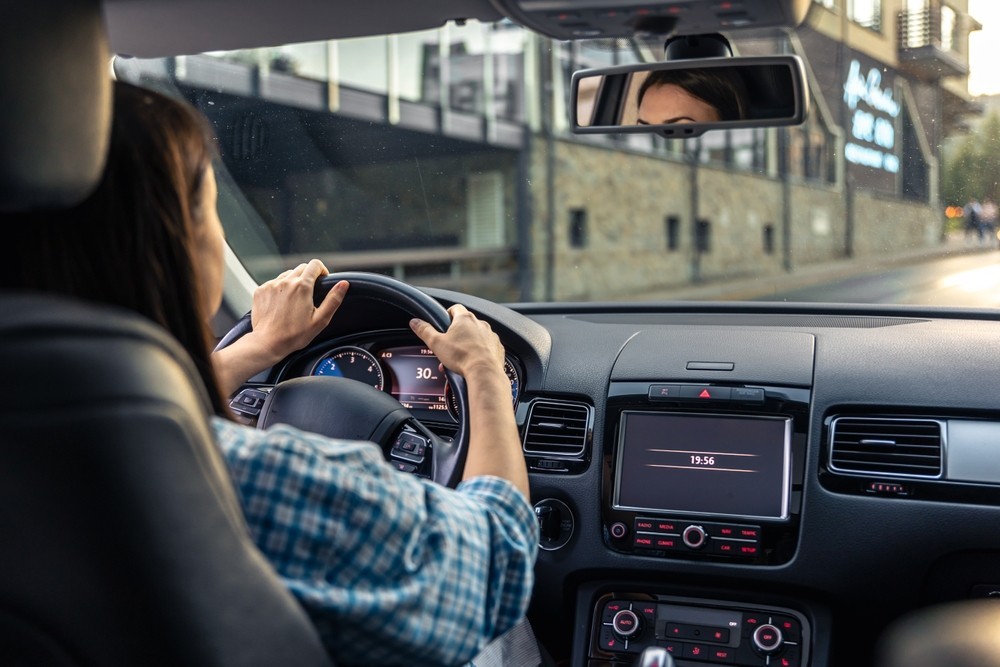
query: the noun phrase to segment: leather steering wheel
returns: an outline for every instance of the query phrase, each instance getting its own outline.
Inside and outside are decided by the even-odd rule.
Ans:
[[[387,452],[399,451],[401,431],[411,443],[414,437],[425,440],[430,453],[431,477],[440,484],[453,487],[461,480],[469,441],[468,418],[468,396],[464,380],[460,375],[446,369],[446,376],[458,404],[458,430],[453,440],[439,437],[418,422],[407,409],[389,395],[363,383],[344,378],[314,377],[295,378],[278,383],[269,394],[259,416],[258,429],[281,423],[334,438],[373,441]],[[319,303],[336,283],[346,279],[351,285],[344,300],[369,299],[391,305],[414,317],[422,318],[440,331],[446,331],[452,319],[445,308],[433,298],[412,286],[384,275],[359,272],[339,272],[322,277],[316,282],[315,303]],[[216,349],[224,348],[253,329],[249,311],[222,339]]]

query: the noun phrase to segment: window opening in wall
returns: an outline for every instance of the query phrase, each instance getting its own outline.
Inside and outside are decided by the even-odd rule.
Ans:
[[[706,253],[710,252],[711,246],[711,223],[707,220],[700,220],[696,222],[695,235],[695,245],[697,253]]]
[[[680,225],[680,217],[671,215],[665,218],[666,245],[668,251],[676,251],[679,247]]]
[[[569,243],[572,248],[583,248],[587,246],[587,213],[586,209],[571,209],[569,216]]]
[[[848,17],[856,23],[864,27],[877,31],[881,31],[882,11],[881,0],[848,0]]]
[[[775,249],[774,236],[774,225],[768,224],[763,227],[763,247],[764,253],[770,255],[774,254]]]

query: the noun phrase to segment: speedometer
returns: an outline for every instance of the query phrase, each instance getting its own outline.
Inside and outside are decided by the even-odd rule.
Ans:
[[[511,389],[512,404],[516,407],[519,398],[520,382],[520,374],[516,365],[510,358],[505,356],[504,363],[504,371],[510,381]],[[459,408],[457,398],[452,391],[449,383],[446,389],[448,400],[449,411],[456,420],[459,418]]]
[[[372,354],[362,348],[354,347],[341,347],[333,350],[317,361],[310,374],[314,376],[343,377],[362,382],[381,391],[384,386],[384,378],[381,366]]]

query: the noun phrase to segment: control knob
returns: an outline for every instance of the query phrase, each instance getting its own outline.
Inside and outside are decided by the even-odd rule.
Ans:
[[[753,644],[757,651],[765,655],[773,655],[779,652],[783,645],[783,636],[781,630],[774,625],[769,623],[758,626],[753,633],[752,638]]]
[[[618,612],[614,615],[612,622],[612,627],[615,633],[625,640],[638,635],[641,631],[641,620],[638,614],[633,611],[625,609]]]
[[[705,545],[707,538],[705,531],[702,526],[696,525],[691,525],[684,529],[682,536],[683,541],[686,546],[692,549],[700,549]]]

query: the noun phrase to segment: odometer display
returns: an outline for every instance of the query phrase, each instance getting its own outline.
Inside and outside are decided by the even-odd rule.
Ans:
[[[314,376],[343,377],[359,381],[371,386],[380,391],[384,389],[384,378],[382,369],[378,362],[372,354],[363,349],[355,347],[342,347],[333,350],[321,358],[314,366],[311,373]]]

